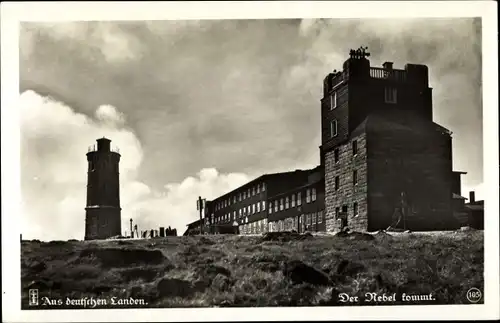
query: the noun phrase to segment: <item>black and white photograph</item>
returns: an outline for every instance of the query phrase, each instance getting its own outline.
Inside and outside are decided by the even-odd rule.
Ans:
[[[363,2],[364,9],[342,2],[277,2],[159,3],[133,3],[31,4],[2,6],[2,202],[2,251],[3,275],[3,307],[11,321],[146,320],[227,320],[397,318],[431,315],[435,318],[499,318],[498,242],[499,236],[498,83],[496,3],[488,1],[430,2],[402,11],[402,2]]]

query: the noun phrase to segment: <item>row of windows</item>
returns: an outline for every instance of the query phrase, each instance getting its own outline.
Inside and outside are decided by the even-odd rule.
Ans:
[[[358,183],[358,171],[354,169],[352,178],[353,182],[353,185],[357,185]],[[340,178],[341,177],[337,176],[335,178],[335,190],[339,190],[340,186]]]
[[[324,213],[325,212],[321,211],[308,214],[304,214],[298,217],[293,217],[282,220],[277,221],[269,222],[269,232],[289,231],[296,230],[294,231],[300,230],[300,232],[309,231],[316,231],[316,224],[322,224],[324,221]]]
[[[394,104],[398,103],[397,102],[397,89],[392,87],[386,87],[384,91],[384,97],[385,103]],[[338,132],[338,124],[337,120],[333,120],[330,124],[330,132],[331,138],[337,136]],[[337,105],[337,94],[335,91],[330,97],[330,110],[336,109]]]
[[[250,197],[265,191],[266,187],[265,183],[261,183],[263,184],[258,184],[255,186],[236,195],[235,195],[217,203],[216,202],[215,209],[216,211],[222,209],[238,202],[240,202]]]
[[[391,87],[385,87],[384,92],[384,100],[386,103],[395,104],[397,103],[397,88]],[[336,109],[337,105],[337,92],[335,92],[330,95],[330,110]]]
[[[290,208],[301,206],[302,204],[301,192],[296,193],[298,194],[293,194],[289,197],[280,198],[279,200],[272,201],[269,203],[269,207],[268,211],[270,215],[274,212],[282,211]],[[317,197],[316,192],[316,188],[306,189],[306,203],[310,203],[316,201]]]
[[[238,213],[236,210],[231,213],[231,212],[225,214],[214,218],[215,223],[227,222],[236,220],[238,215],[238,218],[242,218],[242,217],[258,213],[266,210],[266,203],[265,201],[261,201],[256,203],[255,203],[242,208],[238,210]]]
[[[263,220],[256,221],[254,222],[241,225],[239,227],[240,234],[259,234],[267,232],[267,219],[261,219]]]

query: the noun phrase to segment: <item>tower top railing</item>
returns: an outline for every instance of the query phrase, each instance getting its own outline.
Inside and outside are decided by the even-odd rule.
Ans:
[[[407,79],[407,71],[405,70],[391,69],[375,67],[370,67],[370,76],[371,78],[382,79],[386,79],[401,82],[405,82]]]
[[[97,145],[93,144],[95,145],[88,146],[88,153],[93,152],[97,152],[99,151]],[[120,151],[119,147],[115,146],[111,146],[110,148],[110,152],[114,152],[120,154]]]

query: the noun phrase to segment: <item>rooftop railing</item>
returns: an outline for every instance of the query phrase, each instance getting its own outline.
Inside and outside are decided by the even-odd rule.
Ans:
[[[97,152],[98,150],[97,146],[96,145],[92,145],[88,147],[88,152]],[[120,154],[120,149],[117,147],[110,147],[110,151],[113,152]]]
[[[370,70],[370,76],[371,78],[384,79],[392,80],[401,82],[405,82],[407,78],[407,72],[404,70],[385,69],[383,68],[371,67]]]

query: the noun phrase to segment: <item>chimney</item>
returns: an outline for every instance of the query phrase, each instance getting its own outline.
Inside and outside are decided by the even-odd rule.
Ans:
[[[470,191],[469,194],[469,203],[474,203],[475,201],[475,193],[474,191]]]
[[[391,70],[393,69],[393,62],[384,62],[382,66],[383,66],[384,69]]]

